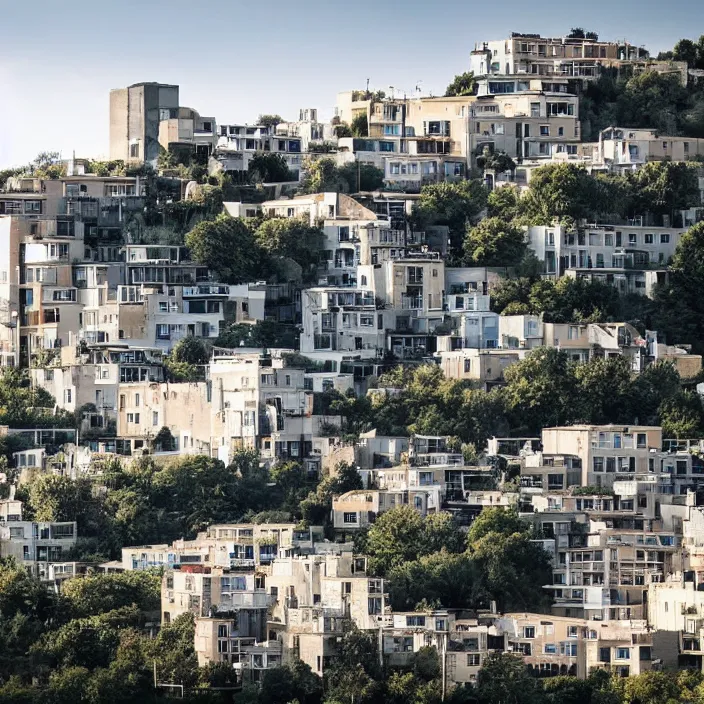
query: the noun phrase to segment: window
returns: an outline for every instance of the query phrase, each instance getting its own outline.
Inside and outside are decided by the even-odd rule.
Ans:
[[[168,312],[168,303],[166,302],[159,302],[159,312],[164,312],[164,313]]]
[[[140,144],[136,143],[130,145],[130,158],[139,158],[139,145]]]
[[[555,644],[553,643],[548,643],[544,644],[544,654],[555,654],[557,653],[557,649]]]
[[[523,637],[528,639],[532,639],[535,638],[535,627],[533,626],[525,626],[523,630]]]
[[[70,389],[65,389],[64,392],[64,402],[68,404],[72,403],[72,390]]]
[[[626,659],[630,659],[630,648],[624,647],[620,647],[616,649],[616,659],[622,660]]]
[[[471,370],[471,360],[469,359],[465,359],[464,362],[464,373],[469,373]]]
[[[668,244],[670,241],[670,234],[661,234],[660,236],[660,240],[661,244]]]
[[[577,638],[578,636],[578,627],[576,626],[568,626],[567,633],[568,638]]]
[[[604,457],[596,457],[596,455],[593,459],[593,471],[597,473],[604,472]]]
[[[156,324],[156,335],[157,339],[166,340],[170,340],[170,333],[168,324]]]
[[[540,128],[540,136],[548,136],[550,135],[550,131],[549,126],[545,125],[541,125]]]
[[[406,616],[406,627],[425,627],[425,616],[413,615],[415,616]]]
[[[633,245],[637,244],[637,234],[635,233],[629,233],[628,238],[629,245]]]
[[[357,512],[344,512],[343,515],[343,524],[357,524]]]
[[[157,411],[153,411],[152,414],[152,426],[156,428],[159,424],[159,414]]]
[[[654,238],[652,233],[647,233],[645,234],[644,235],[644,244],[653,244],[653,242]]]
[[[481,666],[481,654],[473,654],[469,653],[471,654],[467,654],[467,666]]]
[[[558,130],[558,136],[562,137],[563,135],[564,137],[564,127],[559,127]]]

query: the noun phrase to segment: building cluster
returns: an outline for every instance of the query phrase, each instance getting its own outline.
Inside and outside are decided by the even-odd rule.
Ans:
[[[570,674],[583,678],[600,668],[623,677],[666,667],[702,666],[703,646],[704,520],[704,447],[698,442],[663,440],[661,427],[581,426],[545,428],[540,438],[493,438],[479,464],[469,465],[448,437],[383,437],[370,432],[356,445],[337,445],[335,459],[356,462],[368,488],[336,496],[333,505],[334,540],[326,539],[323,527],[273,523],[213,525],[194,539],[165,544],[123,547],[121,559],[99,566],[105,573],[162,568],[161,619],[164,624],[187,612],[195,617],[195,648],[200,664],[230,663],[244,680],[259,681],[266,670],[299,658],[321,676],[334,658],[340,637],[353,625],[377,636],[380,662],[403,667],[424,645],[437,647],[447,687],[474,682],[485,657],[501,652],[519,654],[538,677]],[[513,507],[536,528],[537,541],[551,558],[552,580],[543,586],[553,605],[544,613],[497,613],[494,608],[473,612],[439,608],[399,612],[391,609],[385,580],[369,573],[366,555],[355,553],[351,537],[388,509],[407,504],[423,516],[448,510],[465,526],[487,506]],[[61,553],[75,542],[75,523],[43,524],[22,521],[21,504],[12,497],[0,503],[2,555],[21,556],[46,581],[58,584],[84,567],[75,563],[60,563]],[[517,468],[519,478],[508,485],[502,465]]]
[[[29,440],[12,458],[21,478],[40,472],[76,477],[98,474],[109,457],[205,455],[229,463],[240,449],[254,450],[266,466],[297,460],[311,477],[334,471],[341,461],[357,466],[364,488],[333,497],[331,522],[336,541],[325,539],[323,527],[288,524],[214,525],[191,541],[123,548],[121,560],[101,565],[106,572],[163,568],[161,623],[191,611],[196,621],[195,648],[200,664],[226,662],[256,682],[265,670],[299,657],[322,675],[349,623],[378,635],[380,661],[403,666],[423,645],[437,646],[447,685],[473,681],[489,653],[517,652],[538,675],[586,675],[600,667],[625,676],[668,665],[703,664],[704,646],[704,492],[704,448],[665,440],[659,427],[578,426],[545,428],[540,438],[493,439],[479,463],[469,463],[452,437],[384,437],[371,430],[352,444],[341,439],[341,417],[328,412],[330,394],[394,394],[375,382],[395,364],[437,363],[448,378],[473,380],[485,388],[502,383],[504,370],[540,346],[561,349],[576,363],[617,356],[626,358],[635,374],[664,359],[688,379],[701,371],[702,357],[626,323],[548,323],[539,315],[499,315],[491,309],[492,293],[505,269],[450,265],[447,226],[414,227],[411,215],[423,185],[464,180],[481,159],[502,152],[517,164],[512,172],[485,169],[487,187],[528,186],[533,170],[547,163],[577,163],[592,171],[622,173],[653,161],[704,158],[704,139],[663,136],[649,130],[609,127],[594,144],[581,142],[579,93],[604,70],[671,72],[687,82],[686,64],[650,61],[642,49],[623,42],[513,34],[506,40],[480,43],[470,55],[477,86],[471,95],[411,98],[364,91],[339,93],[334,118],[324,123],[315,109],[301,109],[298,121],[256,125],[222,124],[180,104],[178,86],[145,82],[110,92],[110,158],[134,167],[157,163],[165,152],[189,154],[214,177],[223,172],[243,178],[257,156],[279,154],[289,176],[256,202],[224,202],[223,211],[233,217],[297,218],[322,229],[321,256],[313,285],[252,281],[238,285],[223,283],[182,245],[144,242],[140,234],[151,188],[147,176],[89,174],[86,161],[71,159],[63,177],[11,176],[0,195],[0,365],[27,368],[32,384],[55,397],[56,408],[76,414],[75,428],[16,430]],[[368,574],[366,556],[355,554],[350,539],[385,511],[406,504],[424,516],[448,510],[464,528],[486,507],[514,507],[534,525],[552,559],[551,613],[460,612],[442,609],[397,613],[390,608],[384,580]],[[612,284],[621,292],[649,296],[668,276],[668,265],[686,228],[644,221],[527,227],[525,240],[548,278],[569,277]],[[89,567],[72,559],[77,523],[26,521],[13,489],[0,503],[0,557],[13,556],[43,581],[55,586]],[[252,325],[263,320],[296,327],[297,349],[215,348],[193,381],[172,382],[166,359],[181,339],[214,340],[234,323]],[[375,166],[383,173],[384,189],[350,195],[334,192],[291,196],[311,162],[325,155],[344,165]],[[195,189],[180,178],[161,176],[172,188],[166,202],[189,199]],[[685,227],[704,215],[701,203],[680,214]],[[363,123],[365,135],[349,136],[343,127]],[[506,465],[520,471],[511,483]]]

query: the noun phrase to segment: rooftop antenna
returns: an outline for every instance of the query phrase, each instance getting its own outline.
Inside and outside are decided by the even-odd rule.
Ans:
[[[422,80],[418,80],[416,83],[415,88],[415,92],[419,94],[422,92],[420,87],[423,81]]]
[[[368,94],[369,90],[369,86],[370,78],[367,78],[366,81],[366,91]]]

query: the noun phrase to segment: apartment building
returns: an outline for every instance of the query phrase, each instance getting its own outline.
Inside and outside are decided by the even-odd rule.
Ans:
[[[22,502],[15,499],[13,491],[8,499],[0,500],[0,558],[12,557],[33,575],[45,579],[49,579],[50,565],[63,562],[70,551],[76,544],[77,534],[76,522],[47,522],[22,520]]]
[[[477,76],[509,76],[518,75],[569,78],[581,81],[597,79],[605,68],[617,68],[644,64],[648,56],[647,50],[624,42],[609,42],[591,38],[558,37],[554,38],[542,37],[538,34],[514,33],[504,40],[485,41],[476,43],[470,57],[470,70]]]
[[[368,136],[339,138],[337,158],[340,163],[357,162],[372,165],[384,171],[386,184],[417,192],[425,184],[463,179],[467,171],[469,150],[468,127],[469,107],[473,100],[471,96],[436,98],[382,98],[358,90],[339,94],[335,113],[340,121],[349,122],[359,115],[366,116]]]
[[[580,146],[580,153],[597,165],[602,165],[613,170],[633,170],[651,161],[670,161],[679,162],[694,161],[704,154],[704,139],[663,135],[654,130],[612,126],[600,131],[598,143],[586,143]]]
[[[214,117],[203,117],[195,110],[185,107],[179,107],[175,114],[169,109],[169,118],[164,112],[158,126],[158,137],[160,146],[165,150],[184,150],[188,153],[194,153],[205,160],[213,153],[217,140],[217,125]]]
[[[317,108],[301,108],[299,112],[298,120],[279,123],[275,129],[275,136],[294,137],[300,137],[302,152],[306,153],[312,151],[311,146],[315,149],[317,145],[330,144],[334,145],[338,142],[333,126],[328,122],[324,122],[319,119]]]
[[[275,126],[227,124],[220,124],[216,148],[209,162],[209,169],[211,173],[218,170],[241,172],[248,171],[251,159],[259,153],[271,153],[280,155],[286,163],[292,175],[291,181],[299,181],[302,164],[302,137],[285,134],[276,135]]]
[[[652,296],[655,285],[664,282],[667,275],[666,268],[675,253],[680,240],[686,229],[682,228],[644,226],[640,224],[627,225],[604,225],[579,227],[575,230],[568,230],[563,226],[533,226],[527,229],[527,244],[536,257],[545,263],[545,276],[556,278],[564,275],[591,280],[596,280],[613,285],[623,294],[631,293]]]
[[[490,153],[499,151],[520,162],[524,159],[552,159],[567,158],[577,154],[580,141],[579,100],[577,96],[567,92],[567,86],[565,81],[522,80],[511,77],[499,77],[479,81],[476,102],[471,105],[469,142],[471,154],[476,158],[486,151]]]
[[[155,163],[160,151],[161,122],[179,119],[179,86],[147,82],[134,84],[125,88],[110,90],[110,159],[120,159],[124,161],[150,162]]]

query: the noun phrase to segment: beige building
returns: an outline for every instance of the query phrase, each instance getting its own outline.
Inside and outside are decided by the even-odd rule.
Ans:
[[[179,116],[179,87],[175,85],[161,84],[153,82],[134,84],[126,88],[110,90],[110,158],[126,161],[155,162],[159,154],[160,123],[164,120],[177,120]]]
[[[555,37],[542,37],[536,34],[513,33],[506,39],[478,42],[471,54],[470,69],[476,76],[540,76],[586,80],[599,78],[604,68],[630,67],[637,70],[647,67],[648,51],[625,41],[612,42],[589,38]],[[669,70],[681,75],[683,66],[673,61],[671,66],[662,66],[661,71]]]

